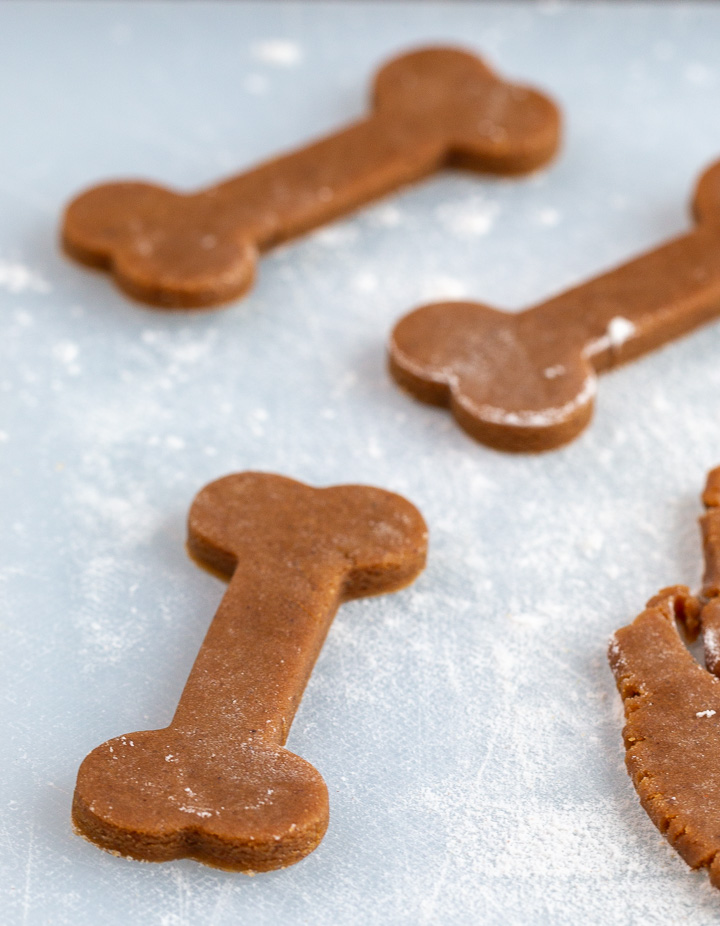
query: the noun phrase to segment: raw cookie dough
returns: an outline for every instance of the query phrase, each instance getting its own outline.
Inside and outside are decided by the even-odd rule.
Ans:
[[[201,562],[231,581],[199,652],[171,724],[165,729],[137,732],[109,740],[86,757],[79,770],[72,811],[76,831],[106,850],[145,861],[162,861],[187,856],[220,868],[261,872],[293,864],[312,851],[322,839],[328,823],[328,793],[320,773],[307,762],[283,747],[304,689],[339,604],[355,598],[398,590],[411,583],[425,565],[428,532],[421,514],[404,498],[378,488],[348,485],[319,490],[277,475],[248,472],[224,477],[205,487],[195,498],[189,516],[188,550]]]
[[[655,824],[692,868],[708,867],[712,884],[720,889],[720,678],[720,521],[720,467],[709,473],[703,497],[707,510],[700,520],[703,539],[705,571],[701,595],[695,598],[684,585],[666,589],[648,603],[647,609],[630,625],[616,632],[610,644],[609,661],[623,700],[627,722],[623,732],[628,769],[643,806]],[[676,620],[692,641],[702,629],[706,670],[698,664],[679,637]]]
[[[535,90],[503,81],[474,54],[450,48],[427,48],[408,53],[388,62],[375,77],[372,115],[332,135],[195,194],[181,194],[147,182],[108,183],[86,191],[70,203],[63,219],[62,238],[65,251],[80,262],[110,270],[119,286],[133,297],[160,307],[190,308],[215,305],[238,297],[251,286],[258,253],[449,165],[502,174],[524,173],[545,164],[557,150],[560,134],[560,115],[552,100]]]
[[[656,604],[645,611],[630,625],[616,632],[610,647],[609,660],[625,705],[626,725],[623,732],[627,767],[643,807],[660,831],[692,868],[707,867],[713,884],[720,888],[720,704],[720,680],[698,664],[683,643],[675,626],[674,608],[683,608],[683,597],[689,594],[686,588],[668,595],[664,604]]]
[[[591,418],[598,374],[649,351],[720,315],[720,165],[718,161],[700,178],[693,205],[697,229],[607,273],[530,309],[508,314],[477,303],[443,303],[421,307],[402,318],[393,330],[389,346],[389,368],[395,380],[418,400],[450,408],[459,425],[477,440],[503,451],[527,452],[553,449],[575,439]]]

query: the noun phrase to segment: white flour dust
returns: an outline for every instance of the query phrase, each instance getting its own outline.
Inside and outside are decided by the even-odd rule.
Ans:
[[[4,289],[12,294],[33,293],[45,294],[51,291],[50,285],[43,276],[20,262],[0,259],[0,290]]]
[[[253,45],[251,51],[254,58],[266,64],[282,67],[292,67],[297,65],[301,62],[303,55],[301,47],[293,41],[281,39],[271,39],[258,42]]]
[[[555,227],[560,223],[562,216],[558,209],[551,208],[545,208],[538,211],[535,217],[535,220],[538,225],[549,228]]]
[[[478,237],[486,235],[491,231],[500,212],[500,205],[496,202],[489,201],[480,196],[472,196],[463,201],[445,203],[436,208],[436,215],[442,227],[457,237],[466,238]]]

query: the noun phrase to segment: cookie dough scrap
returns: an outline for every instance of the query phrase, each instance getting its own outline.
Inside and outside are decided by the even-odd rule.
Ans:
[[[320,843],[329,822],[328,790],[322,776],[310,763],[284,748],[295,712],[338,606],[352,599],[395,591],[411,583],[425,565],[428,529],[418,510],[401,496],[374,487],[347,485],[317,489],[278,475],[248,472],[226,476],[206,486],[194,499],[188,521],[188,548],[194,559],[230,580],[229,585],[198,654],[170,726],[116,737],[93,749],[79,769],[72,810],[76,831],[111,853],[149,862],[189,857],[221,869],[256,872],[286,867],[310,853]]]
[[[707,867],[713,886],[720,888],[720,680],[697,663],[684,644],[677,630],[676,618],[685,623],[686,616],[697,612],[698,603],[685,587],[675,587],[654,598],[632,624],[617,631],[610,644],[609,661],[624,703],[626,723],[623,733],[626,750],[626,765],[643,807],[660,831],[692,868]]]

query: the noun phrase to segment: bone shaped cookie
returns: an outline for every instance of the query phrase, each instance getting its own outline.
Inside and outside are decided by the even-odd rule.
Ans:
[[[530,171],[550,159],[558,147],[560,116],[553,102],[537,91],[501,80],[477,56],[451,48],[426,48],[390,60],[375,77],[372,115],[308,146],[272,160],[206,190],[186,195],[144,182],[109,183],[92,188],[71,202],[64,216],[62,239],[66,251],[81,262],[110,270],[121,288],[136,298],[160,307],[204,307],[228,301],[244,293],[252,283],[258,253],[348,212],[399,187],[451,165],[508,175]]]
[[[609,648],[609,661],[624,703],[627,723],[623,732],[626,750],[626,764],[643,806],[653,822],[692,868],[707,867],[713,886],[720,888],[720,678],[720,585],[720,468],[710,472],[703,498],[708,511],[701,519],[705,565],[702,593],[697,599],[683,586],[666,589],[648,603],[647,608],[633,623],[616,632]],[[692,640],[702,628],[706,670],[697,663],[678,634],[674,619],[678,619]]]
[[[700,179],[693,202],[696,229],[620,267],[534,307],[518,313],[504,313],[477,303],[447,303],[424,306],[403,317],[393,330],[389,348],[389,369],[398,383],[421,401],[450,407],[458,423],[477,440],[504,451],[539,451],[555,448],[572,440],[590,421],[598,374],[651,350],[720,314],[720,162],[713,164]]]
[[[427,526],[415,507],[398,495],[371,487],[342,485],[319,490],[280,476],[248,472],[222,478],[205,487],[195,498],[189,516],[188,550],[203,564],[231,579],[230,583],[196,659],[170,727],[134,733],[105,742],[86,757],[79,770],[73,805],[75,829],[98,845],[117,854],[154,862],[188,856],[214,866],[235,870],[268,870],[292,864],[311,852],[321,840],[328,823],[328,791],[317,769],[284,747],[295,712],[338,605],[346,600],[398,590],[411,582],[425,565]]]

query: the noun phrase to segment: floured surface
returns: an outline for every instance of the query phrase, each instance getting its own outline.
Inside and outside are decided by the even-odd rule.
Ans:
[[[673,582],[700,583],[697,488],[720,459],[720,325],[714,325],[604,378],[594,425],[567,449],[539,457],[512,457],[485,449],[463,435],[442,411],[408,402],[385,373],[384,346],[395,319],[423,301],[468,297],[509,308],[533,304],[686,229],[689,183],[720,151],[716,41],[720,15],[712,6],[541,6],[423,3],[412,17],[406,5],[344,4],[1,4],[0,11],[0,230],[2,549],[0,560],[3,812],[0,827],[0,900],[7,923],[70,924],[320,923],[623,923],[717,922],[718,899],[703,873],[691,873],[643,812],[623,766],[622,709],[604,656],[609,633],[631,620],[654,590]],[[428,568],[412,589],[345,607],[331,629],[287,744],[319,769],[330,787],[331,825],[319,850],[295,868],[250,879],[183,862],[150,867],[105,855],[72,834],[68,815],[77,767],[88,750],[113,735],[167,724],[224,586],[189,562],[183,548],[187,507],[199,487],[225,473],[250,468],[281,472],[316,485],[361,481],[403,493],[422,509],[432,533]],[[547,89],[565,108],[568,138],[561,159],[545,174],[511,182],[448,173],[269,255],[251,295],[224,311],[174,316],[133,305],[98,276],[63,259],[55,246],[60,208],[79,187],[114,176],[148,176],[190,189],[304,140],[364,111],[367,73],[397,50],[439,39],[469,44],[503,72]]]

